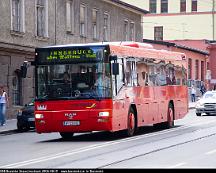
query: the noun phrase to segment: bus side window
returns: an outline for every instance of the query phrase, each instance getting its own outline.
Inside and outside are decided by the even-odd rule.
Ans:
[[[137,86],[138,82],[137,79],[138,81],[136,69],[136,65],[135,58],[131,57],[133,58],[129,58],[125,61],[127,61],[126,64],[126,70],[125,68],[126,72],[125,70],[126,76],[126,82],[127,86]]]
[[[131,62],[126,62],[126,66],[125,71],[126,77],[125,75],[126,79],[126,82],[127,86],[131,86]]]

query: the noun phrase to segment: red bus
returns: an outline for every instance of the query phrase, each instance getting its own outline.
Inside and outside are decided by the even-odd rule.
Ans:
[[[184,117],[188,111],[188,98],[186,60],[185,54],[181,53],[154,49],[150,44],[146,44],[134,42],[110,42],[103,43],[60,45],[41,48],[36,48],[35,64],[35,87],[36,91],[35,106],[35,118],[36,132],[40,133],[59,132],[62,137],[66,139],[72,137],[74,133],[97,131],[107,131],[114,132],[124,130],[128,136],[133,136],[140,126],[152,125],[170,128],[174,126],[174,121]]]

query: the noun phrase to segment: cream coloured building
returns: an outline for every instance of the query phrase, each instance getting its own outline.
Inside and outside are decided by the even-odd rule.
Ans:
[[[200,39],[215,40],[216,38],[216,11],[215,13],[216,5],[216,0],[122,0],[125,2],[132,4],[149,11],[151,13],[144,15],[143,20],[143,39],[168,40],[180,40],[189,39],[202,40]]]

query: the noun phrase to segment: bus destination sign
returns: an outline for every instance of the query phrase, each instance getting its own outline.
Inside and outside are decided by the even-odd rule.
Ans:
[[[95,59],[96,57],[96,53],[92,52],[94,51],[90,49],[88,50],[76,49],[78,50],[54,50],[50,51],[48,56],[46,58],[47,61],[51,61],[56,60],[60,61],[63,60],[63,61],[65,60],[76,59],[87,58],[91,58]]]
[[[93,48],[87,47],[59,47],[57,48],[37,48],[36,51],[36,55],[35,60],[36,64],[53,64],[60,63],[88,62],[94,62],[103,61],[105,56],[107,56],[107,52],[105,48],[103,47],[91,47]]]

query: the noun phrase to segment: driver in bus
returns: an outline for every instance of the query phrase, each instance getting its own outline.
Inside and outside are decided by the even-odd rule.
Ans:
[[[64,72],[63,76],[63,80],[64,84],[69,84],[70,82],[70,78],[68,72]]]
[[[66,96],[70,95],[71,89],[70,83],[71,85],[70,77],[68,72],[64,72],[63,77],[63,87],[62,85],[63,89],[62,87],[64,95],[68,95]]]

